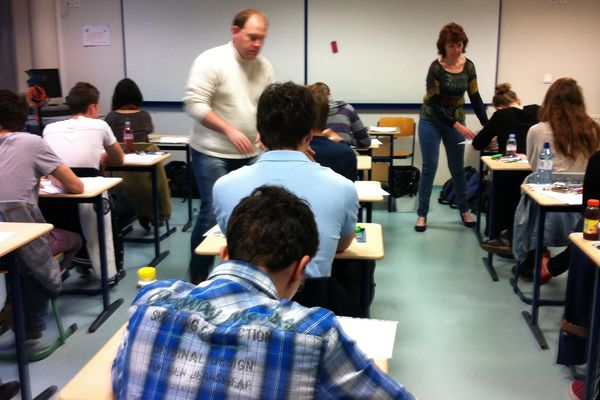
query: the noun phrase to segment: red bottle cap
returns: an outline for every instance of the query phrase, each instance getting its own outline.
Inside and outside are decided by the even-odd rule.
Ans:
[[[597,207],[600,206],[600,200],[596,199],[588,199],[587,204],[589,206]]]

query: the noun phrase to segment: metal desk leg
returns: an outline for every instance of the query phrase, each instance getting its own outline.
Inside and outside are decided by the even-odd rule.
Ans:
[[[99,326],[101,326],[124,301],[121,297],[111,304],[110,299],[107,265],[105,234],[104,216],[103,199],[101,194],[96,199],[96,210],[99,248],[101,268],[101,280],[103,303],[103,310],[93,322],[90,326],[89,331],[91,333],[95,332]]]
[[[596,267],[594,282],[593,301],[591,313],[591,318],[586,347],[587,359],[585,382],[584,399],[589,400],[594,400],[594,394],[597,387],[598,378],[597,375],[598,353],[598,345],[600,318],[600,275]]]
[[[483,180],[483,175],[484,171],[483,170],[484,166],[480,156],[479,163],[479,181],[477,195],[477,206],[478,204],[476,215],[476,233],[480,241],[482,240],[481,233],[481,219],[482,197],[482,189],[484,178]]]
[[[148,264],[151,266],[157,266],[162,260],[168,256],[169,251],[165,251],[161,253],[160,248],[160,241],[159,224],[160,220],[159,207],[159,199],[157,177],[156,166],[151,169],[152,194],[153,200],[153,214],[154,236],[155,258]]]
[[[538,323],[540,288],[541,262],[544,243],[545,210],[542,207],[536,206],[539,210],[538,225],[538,236],[535,256],[533,288],[533,295],[531,305],[531,313],[523,310],[522,314],[533,335],[542,349],[548,349],[548,345]]]
[[[492,180],[490,192],[490,203],[488,211],[488,230],[487,235],[490,240],[493,230],[494,212],[496,205],[496,196],[495,183],[494,179],[496,175],[492,173]],[[497,273],[493,264],[493,253],[488,253],[487,257],[483,257],[482,260],[489,274],[493,281],[498,281],[499,279]],[[480,173],[480,183],[478,204],[478,223],[480,219],[481,199],[481,186],[483,182],[482,175]],[[478,236],[480,236],[479,232],[479,225],[477,231]]]
[[[192,225],[192,168],[190,152],[190,148],[189,144],[185,146],[186,152],[186,158],[187,184],[188,182],[187,189],[188,211],[188,219],[187,223],[183,226],[182,231],[187,231]]]

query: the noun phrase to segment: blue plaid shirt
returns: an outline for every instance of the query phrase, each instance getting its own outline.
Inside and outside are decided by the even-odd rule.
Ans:
[[[343,331],[332,313],[322,308],[307,308],[287,300],[281,300],[269,276],[252,265],[230,260],[216,267],[207,281],[198,286],[182,281],[161,281],[140,290],[130,310],[132,314],[112,368],[113,391],[117,399],[339,399],[347,398],[380,399],[414,399],[408,391],[379,370],[356,346]]]

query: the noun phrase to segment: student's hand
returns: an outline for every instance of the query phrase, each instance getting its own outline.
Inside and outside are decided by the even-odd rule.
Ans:
[[[255,143],[260,151],[263,152],[267,151],[267,150],[263,143],[261,142],[260,137],[260,133],[257,133],[257,134],[256,138]]]
[[[52,184],[53,185],[58,188],[63,188],[62,183],[52,175],[49,175],[49,179]]]
[[[343,138],[338,134],[334,131],[329,128],[322,132],[324,133],[327,138],[337,143],[339,143],[343,141]]]
[[[454,129],[464,137],[469,140],[471,140],[477,135],[472,130],[456,121],[453,126]]]
[[[236,148],[241,154],[251,154],[255,151],[253,145],[251,142],[241,131],[237,130],[231,130],[226,133],[226,135],[230,141]]]
[[[311,161],[316,162],[315,158],[314,157],[316,153],[315,152],[309,145],[304,153]]]

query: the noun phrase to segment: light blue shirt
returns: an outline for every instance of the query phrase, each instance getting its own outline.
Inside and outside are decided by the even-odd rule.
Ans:
[[[213,187],[213,205],[218,224],[223,232],[226,232],[227,222],[234,208],[242,198],[247,196],[256,188],[263,185],[278,185],[287,189],[299,197],[307,201],[314,213],[318,229],[320,244],[316,255],[307,266],[307,277],[327,277],[331,275],[332,264],[340,238],[353,233],[356,225],[359,205],[358,198],[354,184],[349,180],[327,168],[309,160],[302,152],[289,150],[277,150],[264,153],[255,164],[238,169],[219,179]]]

